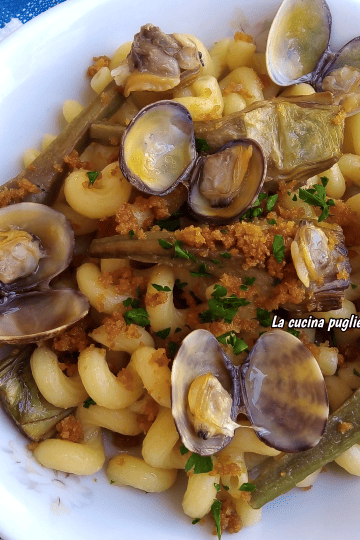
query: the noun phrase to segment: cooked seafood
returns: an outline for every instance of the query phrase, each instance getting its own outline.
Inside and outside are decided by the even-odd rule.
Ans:
[[[268,331],[258,339],[247,359],[240,368],[233,365],[212,333],[205,330],[195,330],[184,339],[174,361],[172,369],[172,412],[181,437],[187,448],[201,455],[211,455],[222,449],[234,435],[234,430],[239,426],[235,422],[239,412],[245,413],[255,427],[255,433],[270,446],[286,452],[299,452],[313,447],[318,443],[325,429],[329,410],[325,383],[317,362],[308,349],[295,337],[281,330]]]
[[[342,47],[336,54],[330,50],[329,44],[332,20],[329,7],[325,0],[284,0],[277,13],[272,23],[267,41],[266,58],[268,72],[273,81],[280,86],[286,86],[301,82],[308,82],[314,86],[320,91],[329,90],[334,94],[336,103],[342,105],[348,114],[354,114],[359,110],[360,104],[360,38],[355,38]]]
[[[182,34],[164,34],[159,27],[148,24],[141,27],[140,32],[135,35],[129,55],[119,66],[112,71],[112,75],[115,79],[117,85],[124,87],[124,94],[127,98],[131,92],[139,90],[156,91],[163,91],[189,85],[200,75],[201,59],[195,43]]]

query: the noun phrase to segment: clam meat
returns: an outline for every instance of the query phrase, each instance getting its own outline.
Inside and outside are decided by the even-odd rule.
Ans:
[[[201,58],[194,42],[182,34],[166,34],[157,27],[151,24],[145,24],[134,37],[130,52],[126,59],[116,68],[111,73],[117,85],[123,87],[125,97],[129,96],[130,92],[139,90],[152,91],[165,91],[178,87],[189,86],[200,74]]]
[[[329,412],[326,386],[317,361],[299,339],[282,330],[272,330],[261,335],[241,367],[234,366],[214,336],[206,330],[195,330],[184,339],[174,361],[172,371],[172,413],[183,443],[188,449],[201,455],[212,455],[224,448],[232,439],[235,429],[240,426],[236,421],[240,412],[247,415],[258,437],[271,447],[288,452],[299,452],[313,447],[318,443],[325,429]]]
[[[34,203],[19,203],[0,209],[0,343],[29,343],[52,337],[85,316],[89,308],[89,303],[84,295],[71,289],[54,290],[48,285],[52,279],[66,269],[72,258],[74,247],[74,234],[70,224],[63,214],[42,204]]]
[[[348,115],[355,114],[360,109],[360,37],[355,38],[342,47],[337,53],[333,53],[330,48],[329,43],[331,32],[332,19],[329,7],[325,0],[284,0],[279,9],[272,23],[268,36],[266,52],[266,62],[269,75],[274,82],[282,87],[302,82],[307,82],[314,86],[318,91],[332,91],[336,104],[341,104]]]

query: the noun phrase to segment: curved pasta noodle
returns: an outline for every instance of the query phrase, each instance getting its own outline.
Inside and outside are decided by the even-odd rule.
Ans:
[[[108,429],[114,432],[126,435],[133,436],[138,435],[142,431],[137,421],[137,414],[126,408],[115,410],[106,408],[96,404],[94,405],[90,405],[88,409],[80,405],[77,415],[78,419],[83,423]]]
[[[337,458],[335,459],[336,463],[346,470],[348,472],[353,475],[360,476],[360,444],[356,444],[352,446]]]
[[[173,289],[175,281],[174,273],[170,267],[162,265],[163,266],[155,266],[150,275],[146,298],[146,306],[150,321],[150,325],[153,331],[157,332],[164,329],[164,327],[171,329],[169,335],[172,335],[178,327],[182,327],[185,323],[185,310],[180,311],[175,308],[173,300]],[[164,297],[164,301],[157,305],[152,306],[148,300],[153,296],[155,297],[158,293],[157,289],[152,284],[158,285],[163,288],[171,289],[161,293]]]
[[[144,345],[150,347],[154,347],[154,341],[151,335],[142,327],[132,324],[133,332],[129,335],[127,335],[126,331],[128,327],[113,337],[110,338],[106,331],[104,326],[101,326],[94,330],[90,335],[94,340],[114,351],[123,351],[132,354],[140,347]]]
[[[91,475],[96,473],[102,468],[105,461],[105,453],[101,433],[101,428],[83,425],[84,433],[84,442],[80,443],[58,439],[48,439],[39,443],[33,452],[35,457],[40,464],[48,468],[79,475]]]
[[[346,382],[336,375],[325,377],[325,381],[327,389],[328,397],[331,410],[334,411],[342,405],[353,393],[350,387]]]
[[[303,480],[296,484],[297,487],[302,488],[307,488],[313,485],[316,480],[318,477],[321,471],[321,468],[308,475],[304,480]]]
[[[169,367],[166,365],[158,365],[156,361],[156,350],[151,347],[141,347],[132,354],[131,362],[138,374],[141,378],[144,386],[153,399],[163,406],[170,408],[171,404],[170,387],[171,389],[171,373]]]
[[[76,274],[77,282],[80,290],[88,299],[90,303],[97,311],[109,314],[113,313],[115,310],[120,313],[125,313],[125,308],[123,303],[130,295],[126,294],[126,295],[117,293],[116,288],[111,284],[106,286],[102,284],[100,280],[101,276],[100,270],[96,264],[92,263],[85,263],[78,267]]]
[[[261,82],[255,71],[251,68],[243,66],[234,70],[218,83],[222,92],[233,83],[236,85],[241,85],[242,90],[240,93],[245,100],[247,105],[249,105],[253,103],[264,99]]]
[[[360,186],[360,156],[355,154],[347,153],[349,154],[343,154],[339,160],[338,165],[342,174],[347,178],[353,181],[355,184]]]
[[[81,169],[75,170],[66,177],[64,188],[65,198],[70,206],[80,214],[93,219],[104,218],[114,215],[121,204],[126,203],[129,199],[132,187],[122,174],[117,161],[106,166],[101,172],[101,176],[96,180],[94,184],[90,184],[88,175],[86,170]]]
[[[243,452],[250,452],[270,456],[274,456],[279,455],[279,451],[267,445],[258,438],[255,433],[252,427],[248,425],[243,424],[240,428],[236,429],[233,441],[233,443],[237,448]]]
[[[327,376],[330,375],[334,375],[336,371],[338,363],[338,355],[337,350],[338,349],[324,346],[319,346],[319,353],[316,358],[322,373]],[[360,382],[359,385],[360,387]]]
[[[254,53],[256,49],[256,45],[252,42],[246,41],[239,39],[235,40],[234,38],[229,44],[226,55],[226,60],[229,70],[232,71],[237,68],[243,66],[247,65]]]
[[[213,61],[214,70],[213,75],[218,79],[223,73],[227,67],[227,63],[226,58],[228,49],[231,42],[231,38],[224,38],[216,43],[209,49],[209,53]]]
[[[161,492],[170,488],[176,480],[177,473],[177,469],[161,469],[152,467],[146,463],[141,459],[124,453],[111,459],[108,465],[106,473],[111,483],[121,486],[130,486],[148,492]]]
[[[235,498],[241,497],[241,491],[238,490],[242,484],[248,482],[248,477],[247,470],[244,459],[244,451],[242,450],[243,442],[240,438],[236,438],[234,437],[230,443],[222,450],[217,454],[218,460],[223,464],[235,464],[239,469],[238,473],[235,472],[231,474],[221,475],[221,481],[223,485],[228,487],[228,493]]]
[[[305,83],[298,83],[286,88],[281,94],[282,97],[301,96],[307,95],[311,95],[315,93],[315,89],[309,84]]]
[[[78,363],[79,374],[86,389],[89,395],[97,404],[110,409],[120,409],[128,407],[131,403],[135,402],[143,393],[143,383],[133,367],[131,361],[127,368],[128,382],[126,385],[117,377],[111,372],[106,361],[106,351],[92,345],[80,353]]]
[[[51,207],[65,215],[70,222],[72,227],[74,231],[75,236],[79,236],[92,233],[97,230],[98,226],[98,221],[84,216],[75,211],[66,201],[56,201]]]
[[[113,79],[109,68],[105,66],[104,66],[91,78],[90,84],[93,90],[98,94],[100,94]]]
[[[63,104],[63,114],[65,119],[67,123],[69,123],[85,108],[80,103],[75,100],[68,99],[70,100],[66,100]]]
[[[220,475],[215,474],[210,476],[208,473],[202,473],[198,474],[194,474],[189,477],[186,491],[183,498],[182,506],[185,514],[193,518],[201,518],[209,513],[214,500],[216,498],[217,492],[216,488],[214,484],[220,482]]]
[[[220,118],[222,114],[224,106],[223,98],[217,80],[212,76],[201,76],[190,86],[193,96],[174,98],[174,100],[185,106],[189,111],[194,121],[202,121]]]
[[[50,403],[57,407],[68,408],[76,406],[83,402],[88,396],[83,384],[79,375],[68,377],[63,373],[58,364],[58,359],[56,354],[50,349],[46,347],[38,347],[33,353],[30,359],[31,370],[37,386],[40,392],[45,398]]]
[[[179,435],[175,425],[173,417],[170,409],[163,407],[159,412],[154,422],[147,433],[142,445],[142,455],[146,463],[154,467],[168,469],[172,468],[183,469],[188,459],[187,455],[181,455],[178,443],[179,439]]]
[[[240,498],[236,500],[235,506],[237,514],[241,517],[242,524],[246,527],[254,525],[260,521],[262,517],[262,509],[253,509],[248,502],[243,499],[244,498]]]
[[[326,192],[327,196],[332,198],[339,199],[344,195],[346,189],[346,185],[344,177],[339,167],[338,163],[337,163],[322,174],[321,177],[324,176],[328,178],[328,182],[326,186]]]

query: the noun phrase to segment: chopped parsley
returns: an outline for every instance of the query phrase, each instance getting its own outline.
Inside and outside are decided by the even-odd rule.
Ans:
[[[114,480],[110,480],[110,484],[114,484],[116,482]]]
[[[91,405],[96,405],[96,402],[90,397],[86,399],[83,403],[83,407],[88,409]]]
[[[199,152],[208,152],[210,151],[210,147],[208,143],[205,139],[199,138],[195,138],[195,140],[196,150]]]
[[[272,247],[274,256],[277,262],[280,263],[283,261],[285,252],[284,239],[282,235],[275,235]]]
[[[176,328],[174,333],[182,332],[180,331],[183,330],[179,327]]]
[[[353,369],[353,374],[357,376],[358,377],[360,377],[360,373],[356,370],[356,368]]]
[[[199,522],[201,518],[195,518],[192,522],[193,525],[198,523]]]
[[[138,299],[134,299],[130,297],[123,301],[123,305],[126,307],[128,307],[130,306],[135,309],[140,307],[140,303]]]
[[[190,272],[191,275],[195,277],[203,277],[210,276],[211,274],[207,272],[206,265],[205,263],[201,263],[198,268],[196,272]]]
[[[129,233],[128,232],[130,238],[134,236],[135,234],[134,230],[130,230]]]
[[[245,306],[251,303],[243,298],[238,298],[234,293],[230,297],[226,297],[227,291],[225,287],[215,284],[212,296],[209,300],[209,309],[199,314],[200,319],[203,323],[208,322],[212,322],[221,319],[230,324],[237,312],[239,307]]]
[[[99,176],[100,172],[98,171],[89,171],[91,172],[87,172],[87,174],[89,181],[89,186],[93,185],[98,176]]]
[[[229,491],[229,486],[223,485],[224,490]]]
[[[272,211],[276,203],[278,198],[278,194],[274,194],[269,196],[266,202],[266,206],[267,212],[268,212]]]
[[[271,312],[264,309],[258,308],[257,309],[257,319],[259,322],[261,326],[266,328],[271,326],[272,319],[271,318],[272,313]]]
[[[219,231],[223,234],[228,234],[228,230],[226,229],[222,229]]]
[[[297,339],[298,337],[299,339],[300,331],[290,328],[287,328],[286,331],[287,332],[296,337]]]
[[[277,223],[275,219],[269,219],[267,220],[268,224],[273,225],[277,225]]]
[[[154,283],[152,283],[152,285],[157,291],[164,292],[169,292],[171,291],[170,287],[166,286],[162,286]]]
[[[170,326],[169,328],[166,328],[157,332],[156,331],[156,336],[160,337],[162,339],[166,339],[169,335],[171,330]]]
[[[176,354],[179,347],[179,345],[177,343],[173,342],[169,342],[168,345],[170,355],[172,359],[174,358]]]
[[[188,260],[192,260],[196,263],[196,259],[194,255],[190,253],[185,249],[182,248],[182,241],[176,240],[175,241],[175,253],[174,258],[184,258]]]
[[[213,462],[211,456],[201,456],[197,453],[193,452],[190,456],[185,465],[185,471],[188,472],[194,467],[194,474],[208,473],[213,470]]]
[[[175,285],[179,288],[181,289],[185,287],[188,283],[186,282],[181,282],[180,279],[176,279],[175,281]]]
[[[229,259],[231,258],[231,254],[228,252],[225,252],[221,253],[221,256],[224,258]]]
[[[221,539],[221,525],[220,512],[222,504],[222,502],[216,499],[214,499],[214,501],[211,507],[211,511],[214,518],[217,534],[219,540]]]
[[[330,199],[326,200],[326,190],[325,188],[329,180],[327,177],[320,177],[321,184],[316,184],[311,188],[305,189],[299,188],[299,198],[308,204],[320,207],[323,211],[318,219],[319,223],[329,216],[329,207],[335,205],[334,199]]]
[[[160,246],[164,249],[170,249],[174,246],[171,243],[163,239],[158,239],[158,242]]]
[[[229,345],[233,347],[233,352],[237,355],[244,351],[248,349],[248,345],[246,343],[243,339],[237,337],[234,331],[230,331],[217,337],[217,340],[221,343],[225,345]]]
[[[217,265],[220,265],[222,263],[220,261],[216,259],[212,259],[212,262]]]
[[[244,285],[243,283],[239,288],[241,290],[247,291],[249,286],[253,285],[256,280],[256,278],[254,277],[252,278],[246,277],[244,281]]]
[[[180,451],[181,455],[184,455],[188,453],[190,451],[183,445],[180,446]]]
[[[252,492],[252,491],[256,490],[256,486],[254,484],[250,483],[244,483],[240,486],[239,490],[242,491]]]
[[[139,299],[141,296],[140,284],[136,289],[136,294]]]
[[[352,289],[356,289],[358,286],[358,285],[351,283],[351,287]]]
[[[142,327],[144,327],[150,324],[149,316],[147,311],[143,308],[136,308],[125,312],[124,317],[126,324],[130,325],[130,324],[134,323]]]
[[[214,486],[217,492],[218,491],[219,492],[221,488],[220,484],[214,483]]]
[[[167,218],[160,220],[155,223],[157,225],[162,229],[169,230],[167,231],[173,232],[181,227],[180,226],[180,218],[182,215],[182,211],[178,211],[171,215]]]
[[[293,201],[297,201],[297,196],[295,193],[292,199]]]

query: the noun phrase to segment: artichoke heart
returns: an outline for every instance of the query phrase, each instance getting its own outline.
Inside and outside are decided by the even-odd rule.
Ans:
[[[233,437],[234,430],[239,426],[230,419],[232,404],[232,399],[229,393],[223,387],[217,378],[211,373],[207,373],[196,378],[192,383],[189,390],[188,398],[190,411],[193,417],[193,425],[198,436],[206,440],[217,435],[223,435]]]
[[[20,278],[31,275],[36,269],[40,260],[44,255],[40,240],[36,238],[27,232],[21,230],[11,229],[7,231],[0,232],[0,280],[4,283],[11,283]]]

